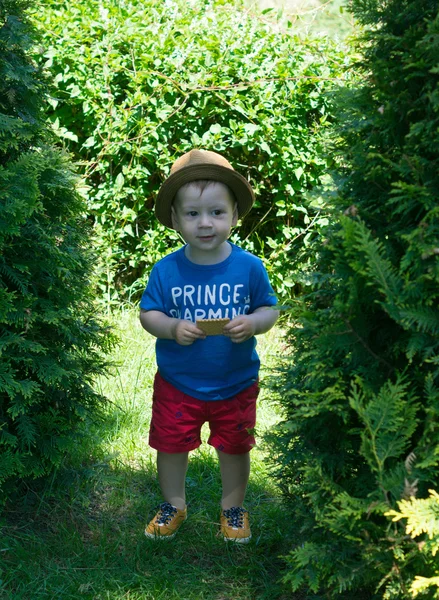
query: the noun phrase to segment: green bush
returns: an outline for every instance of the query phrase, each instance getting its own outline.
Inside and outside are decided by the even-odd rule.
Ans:
[[[429,497],[425,499],[419,499],[412,497],[407,500],[402,500],[398,503],[398,510],[391,510],[385,515],[393,517],[393,521],[406,520],[405,531],[414,540],[413,545],[416,552],[420,550],[428,566],[435,574],[430,577],[425,577],[417,575],[412,582],[410,587],[410,591],[414,597],[434,586],[437,588],[433,596],[435,599],[439,598],[439,569],[435,558],[439,550],[439,494],[433,490],[429,490]]]
[[[358,67],[364,80],[355,90],[345,91],[339,101],[342,112],[336,151],[342,154],[339,189],[326,236],[315,243],[317,262],[307,273],[309,286],[290,312],[295,325],[288,336],[290,352],[276,383],[285,411],[285,419],[277,433],[276,449],[280,480],[292,504],[292,511],[301,527],[303,546],[296,547],[286,559],[290,569],[287,579],[295,591],[303,586],[327,598],[336,598],[347,591],[347,597],[399,599],[410,598],[410,584],[414,576],[433,577],[432,566],[405,532],[402,522],[393,522],[386,515],[403,497],[426,497],[428,489],[437,485],[439,474],[439,245],[439,185],[438,2],[358,0],[351,7],[365,28],[360,42]]]
[[[109,304],[134,297],[142,290],[151,266],[178,243],[178,236],[157,223],[152,210],[156,193],[176,157],[194,146],[222,152],[256,189],[258,202],[235,236],[248,249],[265,258],[273,283],[284,299],[297,280],[296,273],[318,226],[327,223],[320,199],[308,196],[328,168],[321,152],[321,136],[331,119],[329,91],[342,73],[347,53],[325,39],[310,41],[297,38],[291,30],[261,18],[245,9],[239,0],[235,4],[221,0],[168,0],[160,4],[153,0],[111,0],[103,5],[99,0],[59,2],[52,0],[41,7],[36,20],[46,49],[37,56],[56,82],[52,94],[52,124],[82,165],[88,191],[89,209],[94,220],[101,250],[101,291]]]
[[[66,156],[54,147],[55,136],[47,129],[41,101],[46,91],[39,74],[29,57],[33,33],[26,20],[27,2],[12,0],[0,3],[0,358],[0,502],[4,501],[21,480],[45,475],[59,464],[68,447],[78,442],[78,424],[96,413],[103,400],[92,388],[93,378],[103,372],[105,364],[101,352],[109,346],[110,337],[97,318],[92,288],[90,282],[92,259],[88,251],[90,230],[84,218],[84,204],[75,190],[74,176]]]

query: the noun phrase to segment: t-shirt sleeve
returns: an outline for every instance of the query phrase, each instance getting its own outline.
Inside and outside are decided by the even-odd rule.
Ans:
[[[262,261],[258,260],[256,268],[253,269],[251,280],[252,286],[252,295],[251,311],[263,306],[273,306],[277,304],[277,299],[274,291],[270,283],[268,275]]]
[[[158,269],[155,265],[151,272],[146,288],[143,293],[140,303],[140,307],[146,311],[155,310],[162,312],[165,312],[164,297]]]

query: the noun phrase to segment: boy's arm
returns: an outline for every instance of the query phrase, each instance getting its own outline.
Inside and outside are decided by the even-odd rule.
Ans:
[[[235,318],[224,327],[224,334],[230,337],[231,341],[237,343],[242,343],[253,336],[265,333],[273,327],[279,316],[279,311],[268,306],[264,306],[256,309],[253,313],[246,315],[241,315]]]
[[[175,340],[179,345],[190,345],[198,339],[204,339],[206,336],[195,324],[190,321],[170,317],[159,311],[153,310],[147,311],[141,308],[140,317],[141,326],[152,335],[161,339]]]

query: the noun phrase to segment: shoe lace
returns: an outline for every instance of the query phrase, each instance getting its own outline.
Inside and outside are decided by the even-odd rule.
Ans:
[[[177,508],[167,502],[160,505],[156,520],[154,521],[159,525],[167,525],[172,519],[177,512]]]
[[[223,513],[227,520],[228,525],[232,527],[236,527],[241,528],[244,526],[244,515],[247,511],[241,507],[232,507],[232,508],[224,510]]]

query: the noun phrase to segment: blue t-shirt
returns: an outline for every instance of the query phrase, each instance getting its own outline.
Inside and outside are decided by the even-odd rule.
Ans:
[[[260,259],[231,243],[232,251],[226,260],[214,265],[198,265],[186,259],[185,246],[160,260],[153,268],[140,304],[142,309],[160,311],[171,317],[194,321],[198,319],[231,318],[243,314],[249,314],[259,307],[276,305],[276,299],[265,269]],[[233,343],[226,336],[218,335],[199,340],[188,346],[179,345],[174,340],[156,339],[156,358],[159,371],[162,377],[184,393],[205,401],[212,401],[231,398],[257,380],[260,363],[256,350],[256,337],[251,338],[243,343]]]

